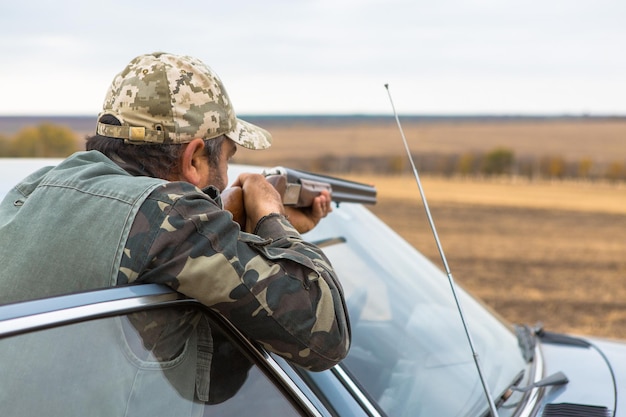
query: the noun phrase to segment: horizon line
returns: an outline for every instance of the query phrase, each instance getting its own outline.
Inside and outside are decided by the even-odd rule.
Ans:
[[[399,113],[401,117],[424,118],[622,118],[626,117],[626,113],[616,113],[564,112],[540,112],[532,113],[518,112],[500,113],[494,112],[490,113],[486,112],[462,113],[464,112],[452,113]],[[248,117],[259,118],[302,118],[307,117],[311,118],[334,117],[372,118],[393,117],[392,113],[367,113],[363,112],[345,113],[249,113],[241,112],[237,117],[244,118]],[[53,114],[36,113],[32,114],[0,114],[0,118],[95,118],[98,114]]]

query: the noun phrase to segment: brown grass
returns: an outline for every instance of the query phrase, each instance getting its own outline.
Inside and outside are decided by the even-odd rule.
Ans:
[[[425,153],[436,152],[456,154],[473,151],[489,151],[498,147],[506,147],[514,151],[517,156],[559,156],[573,161],[589,157],[600,163],[626,159],[626,120],[620,119],[607,120],[585,119],[566,120],[556,119],[538,122],[532,121],[436,123],[403,123],[404,132],[412,151]],[[266,125],[275,138],[271,149],[263,152],[243,151],[241,157],[253,163],[262,163],[268,159],[282,159],[286,156],[301,157],[305,155],[313,158],[326,155],[343,156],[404,155],[404,149],[396,123],[392,120],[385,124],[362,123],[353,125],[332,124],[324,126],[313,126],[308,124],[276,125]]]
[[[626,222],[624,210],[626,194],[620,187],[603,186],[592,191],[598,199],[584,205],[578,205],[575,190],[580,187],[583,192],[588,192],[584,185],[554,184],[525,185],[526,190],[538,198],[530,200],[520,199],[515,191],[502,198],[502,205],[497,201],[504,185],[476,183],[426,178],[422,181],[441,243],[456,281],[512,322],[532,324],[541,321],[552,330],[611,337],[626,338],[626,289],[623,282],[626,271],[626,242],[623,238]],[[414,183],[411,178],[387,179],[381,182],[380,202],[370,209],[435,263],[441,266],[441,259]],[[400,191],[403,187],[409,195],[403,198]],[[559,208],[552,207],[550,201],[558,201]],[[467,190],[479,191],[483,199]],[[603,205],[614,197],[616,201]]]
[[[425,177],[421,181],[428,200],[444,203],[455,203],[485,206],[514,207],[612,213],[617,214],[626,214],[626,184],[620,183],[573,181],[529,181],[525,179],[476,179]],[[388,200],[407,200],[413,190],[417,196],[418,190],[415,178],[411,176],[389,176],[349,175],[345,177],[353,180],[376,185],[379,197]]]
[[[623,283],[626,273],[626,189],[622,186],[578,184],[569,183],[507,184],[426,178],[422,181],[441,243],[456,281],[512,322],[533,324],[542,321],[548,329],[609,337],[626,338],[626,290]],[[413,178],[355,178],[375,181],[380,190],[380,203],[370,209],[438,265],[442,263]]]

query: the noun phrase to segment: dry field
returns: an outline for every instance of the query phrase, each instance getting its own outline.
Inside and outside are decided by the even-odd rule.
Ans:
[[[626,338],[626,186],[592,183],[543,183],[454,180],[422,178],[429,204],[449,264],[456,281],[512,322],[533,324],[541,320],[547,329],[608,337]],[[596,161],[626,161],[626,120],[556,120],[538,123],[510,122],[403,125],[413,152],[443,152],[484,151],[500,146],[510,147],[518,155],[542,156],[557,155],[571,159],[590,157]],[[402,154],[403,148],[395,123],[384,125],[333,125],[321,127],[307,125],[265,126],[274,133],[275,142],[272,150],[261,152],[240,152],[236,161],[263,164],[286,163],[290,158],[356,155],[361,156]],[[441,263],[413,177],[350,177],[378,185],[379,203],[371,210],[437,264]]]
[[[473,151],[488,151],[498,147],[506,147],[514,151],[516,156],[560,156],[568,160],[576,160],[589,157],[598,163],[617,160],[626,161],[626,119],[549,119],[537,122],[523,120],[480,122],[476,121],[407,123],[402,122],[405,135],[413,153],[463,153]],[[255,163],[262,163],[267,160],[282,160],[286,157],[299,158],[304,156],[315,157],[328,155],[343,156],[382,156],[404,154],[404,149],[395,120],[390,117],[389,122],[348,124],[328,123],[323,126],[314,126],[304,123],[261,125],[272,132],[274,139],[272,149],[263,152],[243,151],[239,158]]]
[[[512,322],[533,324],[541,320],[547,329],[610,337],[626,338],[626,186],[581,184],[523,183],[499,183],[423,178],[422,183],[449,266],[456,281]],[[353,177],[353,179],[376,183],[380,191],[379,203],[371,209],[390,226],[438,265],[442,265],[414,178],[375,178]]]

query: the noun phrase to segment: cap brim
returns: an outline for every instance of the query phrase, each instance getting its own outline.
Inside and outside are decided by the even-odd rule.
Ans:
[[[226,134],[226,136],[238,144],[248,149],[257,150],[270,148],[272,142],[272,138],[270,133],[264,129],[243,120],[237,118],[237,124],[234,130]]]

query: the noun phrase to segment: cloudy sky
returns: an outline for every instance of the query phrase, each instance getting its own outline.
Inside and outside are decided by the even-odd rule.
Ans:
[[[220,74],[239,114],[389,114],[390,104],[383,84],[388,83],[399,113],[455,114],[626,114],[626,0],[247,0],[149,1],[113,0],[98,2],[79,0],[50,1],[12,0],[0,5],[0,115],[87,115],[98,114],[106,88],[113,78],[134,56],[158,50],[198,57]]]

